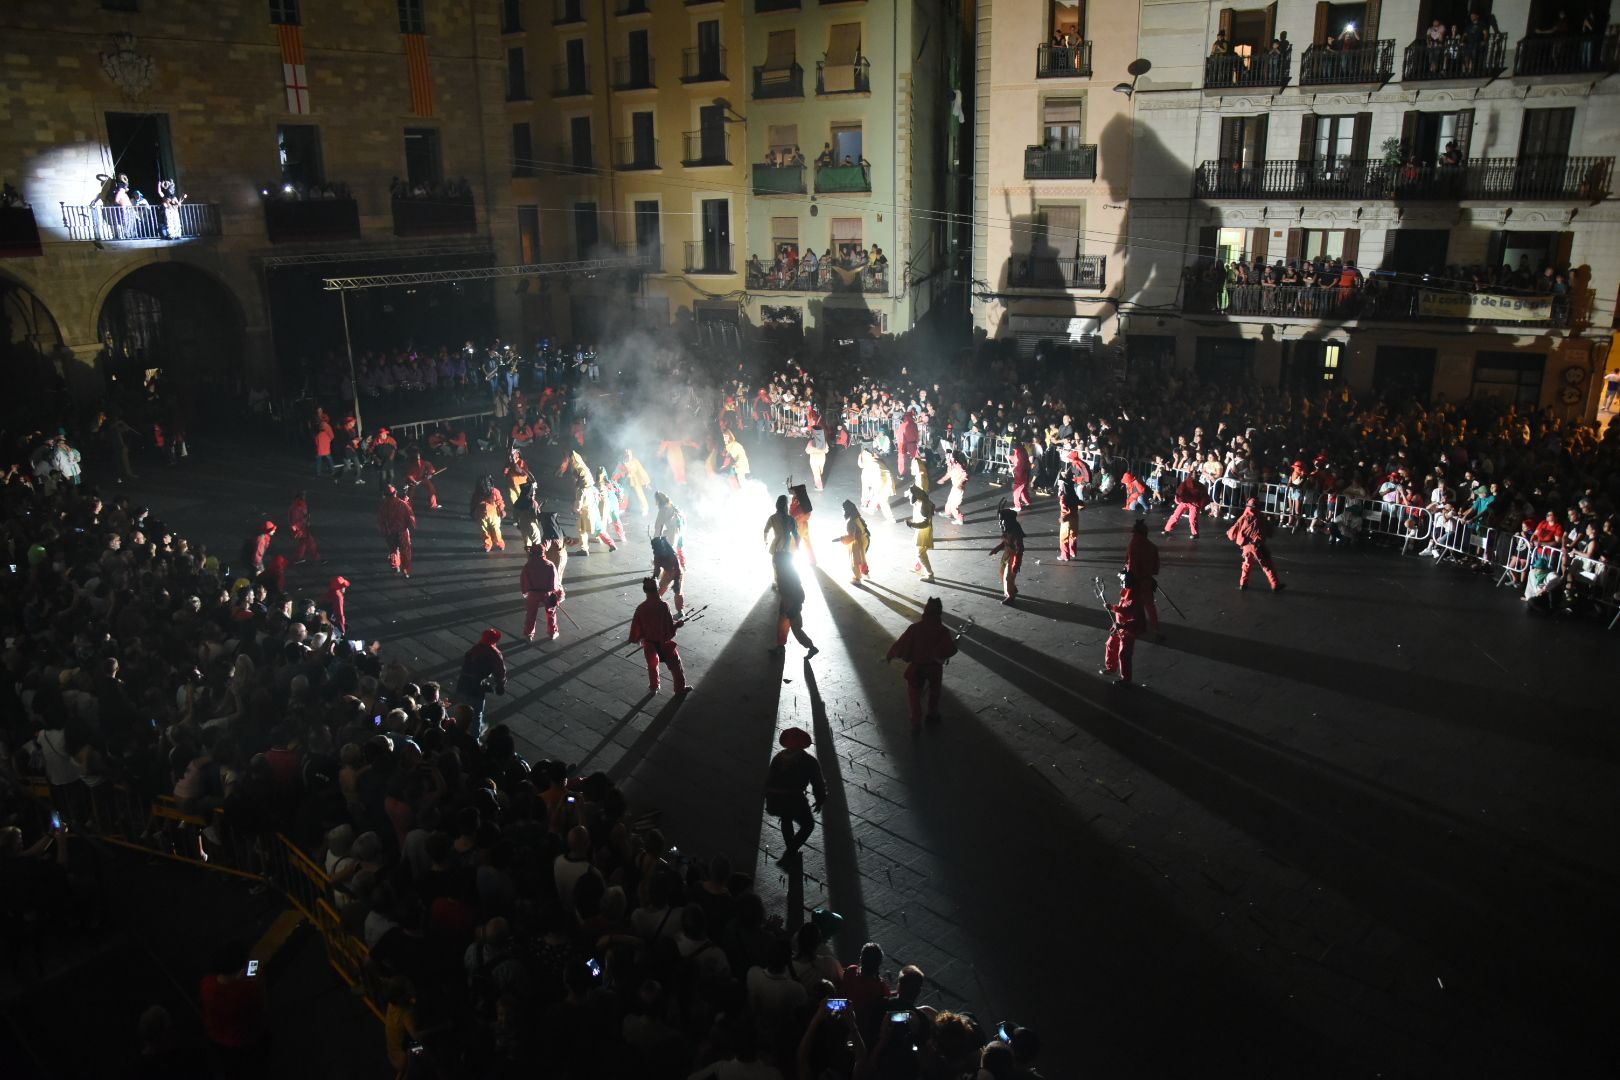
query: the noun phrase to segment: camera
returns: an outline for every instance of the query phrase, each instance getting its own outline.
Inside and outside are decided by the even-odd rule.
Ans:
[[[850,1000],[847,998],[829,998],[825,1000],[828,1013],[838,1014],[843,1012],[850,1006]]]
[[[911,1010],[899,1010],[891,1013],[889,1017],[891,1024],[909,1024],[912,1014]]]
[[[246,975],[249,977],[256,977],[259,971],[260,961],[256,960],[248,960],[246,967]]]
[[[587,966],[594,978],[601,978],[602,969],[598,960],[593,958],[587,960]]]

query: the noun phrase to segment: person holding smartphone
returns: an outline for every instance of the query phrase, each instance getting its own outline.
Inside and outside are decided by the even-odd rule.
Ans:
[[[216,953],[209,974],[202,979],[199,996],[205,1030],[219,1073],[228,1076],[253,1076],[263,1061],[269,1038],[269,1007],[262,976],[244,944],[238,941],[225,944]]]

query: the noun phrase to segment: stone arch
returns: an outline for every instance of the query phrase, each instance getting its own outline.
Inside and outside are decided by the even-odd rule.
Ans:
[[[0,272],[0,367],[10,391],[0,406],[0,416],[8,421],[14,417],[42,422],[53,418],[59,421],[65,418],[67,406],[64,337],[59,322],[31,284],[7,270]]]
[[[215,390],[233,394],[240,375],[246,325],[244,307],[230,285],[213,273],[184,260],[150,259],[123,270],[103,286],[94,306],[94,335],[103,345],[99,363],[110,394],[116,399],[138,397],[147,371],[160,370],[163,383],[194,400]]]

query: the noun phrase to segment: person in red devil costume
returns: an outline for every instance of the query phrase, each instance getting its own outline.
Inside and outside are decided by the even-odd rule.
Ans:
[[[280,597],[286,594],[286,574],[289,562],[286,556],[277,554],[268,557],[264,570],[258,577],[258,582],[266,587],[272,597]]]
[[[1199,533],[1199,521],[1202,510],[1211,501],[1207,490],[1197,474],[1193,473],[1188,475],[1177,487],[1175,493],[1175,509],[1162,531],[1165,536],[1171,535],[1177,522],[1184,516],[1188,519],[1191,537],[1197,540]]]
[[[1245,589],[1253,568],[1257,565],[1261,568],[1273,591],[1279,591],[1286,587],[1279,579],[1272,565],[1271,558],[1266,542],[1272,530],[1272,524],[1260,513],[1258,499],[1250,498],[1243,513],[1227,532],[1228,539],[1239,546],[1243,555],[1243,559],[1238,590]]]
[[[541,544],[530,545],[528,557],[520,575],[520,588],[527,601],[524,629],[526,640],[533,642],[539,609],[545,608],[548,639],[555,640],[559,637],[558,622],[558,606],[566,596],[561,587],[556,566],[547,558]]]
[[[405,472],[405,478],[412,491],[411,498],[413,505],[422,505],[416,501],[426,496],[427,501],[426,510],[437,510],[442,508],[438,500],[433,479],[441,470],[425,459],[419,450],[414,455]]]
[[[390,566],[406,578],[410,577],[412,565],[412,532],[417,524],[415,513],[409,503],[400,497],[396,488],[390,484],[385,490],[379,511],[378,524],[387,549]]]
[[[927,690],[927,719],[934,723],[940,719],[939,710],[944,664],[958,652],[955,636],[942,624],[942,601],[936,597],[927,600],[920,620],[909,626],[889,649],[884,662],[899,659],[907,662],[905,676],[908,686],[909,715],[912,731],[919,730],[923,719],[923,692]]]
[[[349,580],[341,576],[334,576],[330,580],[326,598],[332,621],[339,635],[346,636],[346,590],[352,585]]]
[[[1027,452],[1022,443],[1016,443],[1012,449],[1010,457],[1013,487],[1012,502],[1014,510],[1021,510],[1031,504],[1032,498],[1031,485],[1033,472]]]
[[[1021,566],[1025,547],[1025,535],[1018,517],[1017,510],[1004,504],[998,508],[998,519],[1002,534],[1001,542],[989,551],[991,555],[1001,554],[1000,575],[1004,591],[1004,604],[1012,604],[1018,594],[1016,579]]]
[[[317,543],[309,527],[309,513],[306,492],[300,491],[295,494],[289,509],[289,522],[296,545],[294,561],[301,564],[307,561],[319,562],[324,561],[320,555]]]
[[[461,672],[456,685],[457,696],[470,706],[473,712],[472,729],[464,734],[475,740],[481,736],[487,696],[492,692],[499,695],[505,694],[508,671],[499,643],[503,635],[497,628],[487,628],[481,635],[479,642],[465,653]]]
[[[897,460],[896,477],[904,477],[910,475],[910,461],[918,454],[920,442],[920,433],[914,408],[908,408],[897,433],[896,443],[897,449]]]
[[[1118,603],[1106,605],[1112,616],[1112,628],[1107,640],[1105,652],[1105,666],[1098,672],[1105,677],[1118,674],[1116,685],[1125,686],[1132,684],[1132,656],[1141,621],[1137,600],[1133,589],[1126,588],[1121,591]]]
[[[1133,526],[1133,533],[1127,549],[1123,583],[1132,591],[1147,622],[1160,641],[1164,638],[1160,628],[1155,598],[1157,588],[1156,577],[1161,565],[1158,550],[1149,538],[1146,521],[1138,519]]]
[[[669,667],[677,696],[687,694],[693,687],[686,682],[683,666],[675,636],[681,623],[672,616],[669,606],[660,598],[658,582],[652,577],[642,579],[642,587],[645,598],[637,608],[630,624],[628,642],[641,644],[648,669],[649,693],[657,693],[660,688],[659,665],[661,661]]]
[[[244,556],[254,575],[262,574],[265,568],[266,558],[277,528],[274,522],[264,521],[259,532],[244,543]]]

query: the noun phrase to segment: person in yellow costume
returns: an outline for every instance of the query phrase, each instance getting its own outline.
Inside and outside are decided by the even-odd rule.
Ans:
[[[649,511],[646,491],[651,485],[651,478],[631,449],[627,448],[623,452],[621,462],[613,474],[613,479],[621,484],[623,488],[634,496],[640,514],[645,517]]]

